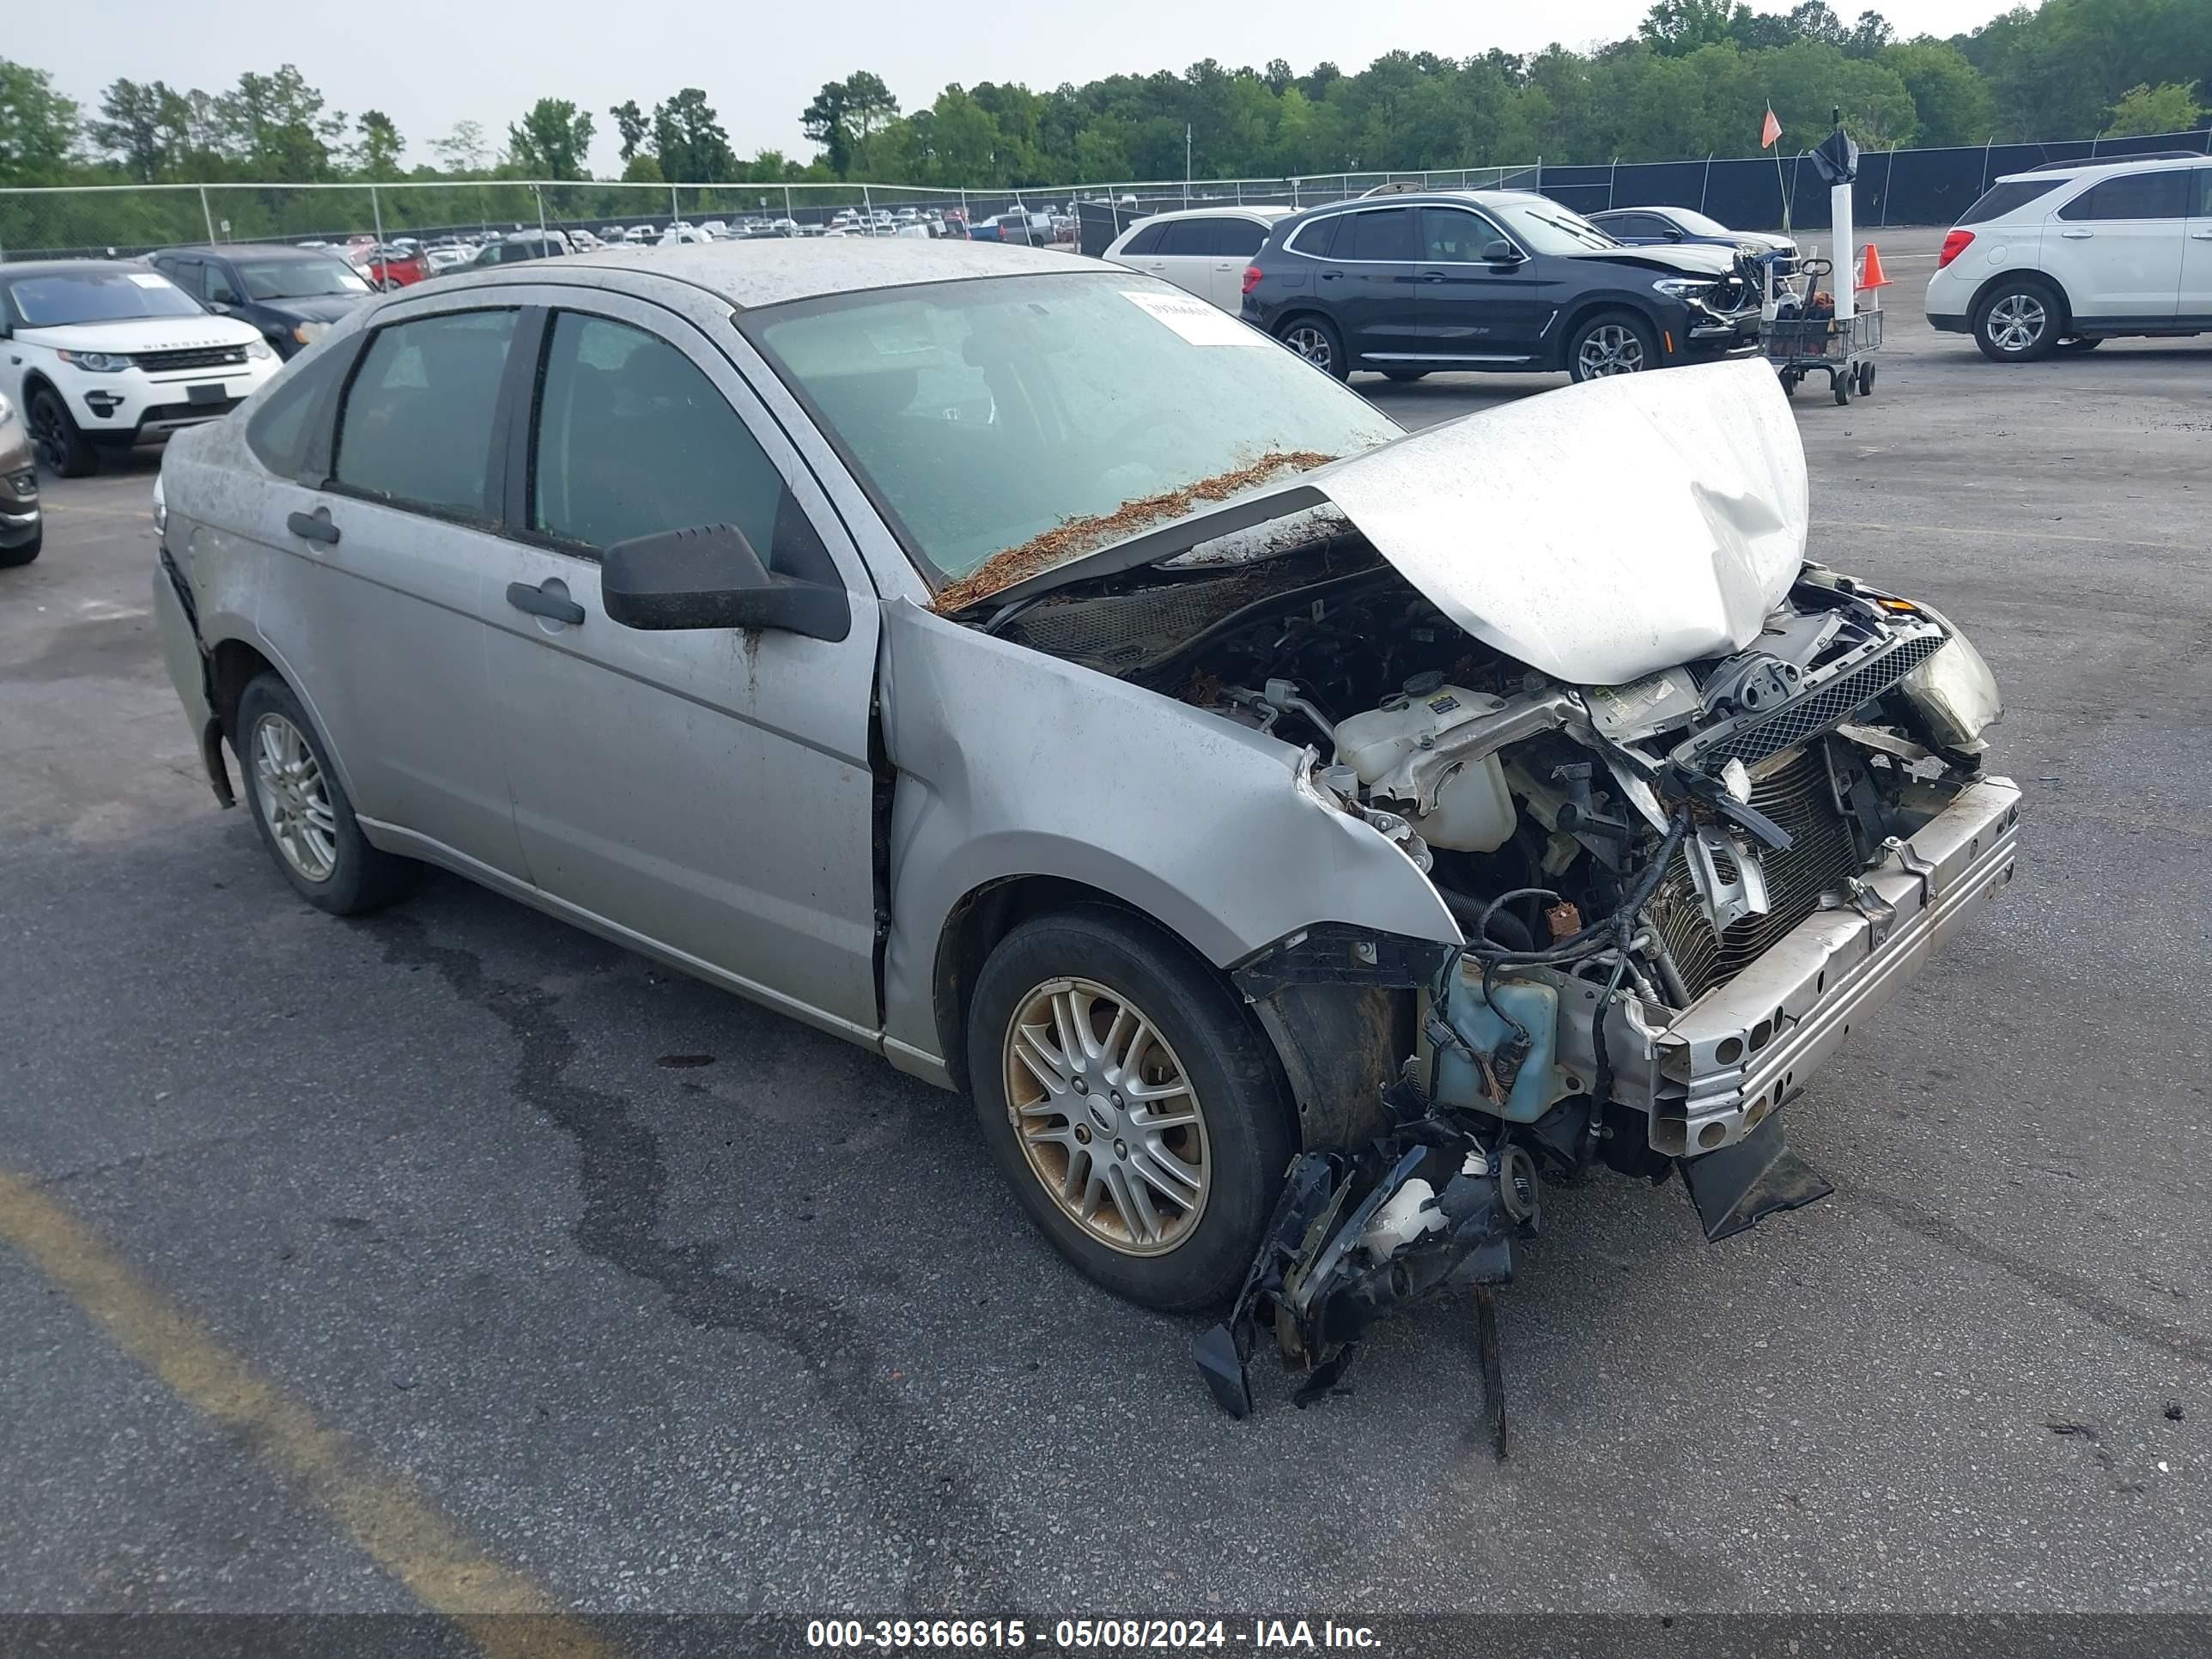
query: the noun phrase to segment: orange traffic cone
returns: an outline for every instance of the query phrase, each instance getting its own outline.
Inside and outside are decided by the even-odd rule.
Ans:
[[[1862,270],[1856,283],[1857,289],[1862,291],[1875,289],[1891,284],[1883,271],[1875,244],[1870,241],[1866,246]]]

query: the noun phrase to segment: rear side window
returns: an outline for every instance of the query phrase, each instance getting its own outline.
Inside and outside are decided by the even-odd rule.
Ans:
[[[1163,257],[1199,257],[1211,254],[1214,250],[1212,228],[1215,222],[1208,218],[1171,221],[1162,228],[1163,234],[1155,252]]]
[[[489,489],[493,415],[517,313],[509,309],[451,313],[402,323],[380,330],[370,342],[345,397],[338,430],[333,479],[344,488],[393,503],[477,520],[497,517]]]
[[[2106,221],[2178,219],[2187,216],[2192,204],[2194,173],[2177,168],[2106,179],[2060,208],[2058,217],[2069,221],[2099,220]]]
[[[263,465],[281,477],[299,477],[303,472],[319,415],[327,411],[326,394],[353,355],[348,347],[339,344],[307,359],[255,399],[256,407],[246,427],[246,443]]]
[[[1125,257],[1149,257],[1160,253],[1163,235],[1168,226],[1155,223],[1139,228],[1121,251]]]
[[[1212,251],[1218,256],[1249,258],[1257,254],[1265,240],[1268,228],[1266,225],[1247,219],[1230,217],[1215,220],[1215,244]]]
[[[1407,207],[1349,214],[1334,250],[1335,258],[1364,262],[1410,262],[1418,258],[1413,210]]]
[[[542,378],[532,461],[531,526],[543,535],[596,550],[633,538],[720,522],[736,526],[771,568],[813,580],[837,580],[824,550],[780,473],[720,390],[680,349],[651,332],[607,319],[563,312],[556,316]]]
[[[1984,193],[1955,222],[1960,227],[1984,223],[2010,212],[2056,190],[2064,179],[2055,179],[2000,182]]]

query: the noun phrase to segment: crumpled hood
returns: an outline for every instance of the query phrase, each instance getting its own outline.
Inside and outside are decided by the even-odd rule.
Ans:
[[[1577,250],[1560,256],[1582,260],[1626,264],[1692,276],[1726,276],[1735,271],[1735,250],[1706,244],[1685,243],[1627,246],[1616,248]]]
[[[240,320],[209,314],[128,319],[16,329],[15,338],[21,342],[60,349],[114,353],[133,353],[240,345],[259,341],[259,331]]]
[[[1808,521],[1807,476],[1800,434],[1774,372],[1764,361],[1751,360],[1613,377],[1538,395],[1463,417],[1307,474],[1298,482],[1319,491],[1419,590],[1466,632],[1551,677],[1576,684],[1620,684],[1691,659],[1728,653],[1749,645],[1803,564]]]

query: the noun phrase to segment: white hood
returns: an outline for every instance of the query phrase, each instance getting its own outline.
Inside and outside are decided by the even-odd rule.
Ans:
[[[23,343],[69,350],[131,353],[244,345],[258,341],[262,335],[252,325],[230,318],[208,314],[137,319],[16,329],[15,337]]]
[[[1608,378],[1522,399],[1418,433],[1372,453],[1318,469],[1298,480],[1325,495],[1421,592],[1468,633],[1551,677],[1576,684],[1620,684],[1694,659],[1729,653],[1749,644],[1803,563],[1808,517],[1804,452],[1789,404],[1770,365],[1751,360]]]

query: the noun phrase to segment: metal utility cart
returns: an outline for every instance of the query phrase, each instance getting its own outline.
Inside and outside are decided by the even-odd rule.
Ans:
[[[1793,396],[1800,381],[1814,372],[1826,372],[1836,403],[1847,405],[1855,390],[1859,397],[1871,396],[1877,370],[1872,357],[1882,343],[1882,312],[1874,308],[1842,319],[1829,316],[1776,319],[1762,326],[1761,352],[1773,363],[1785,393]]]

